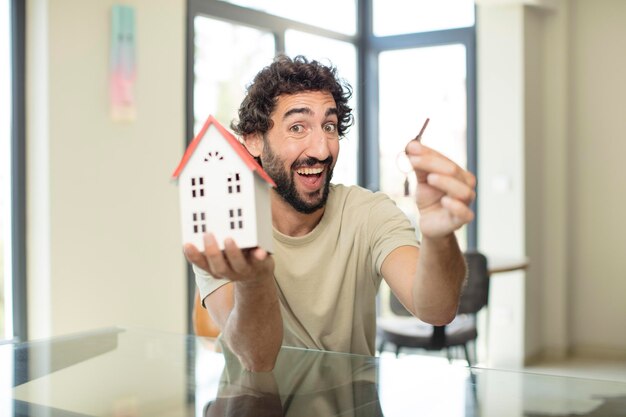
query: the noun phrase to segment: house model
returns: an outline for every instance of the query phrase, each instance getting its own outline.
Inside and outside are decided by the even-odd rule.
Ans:
[[[208,232],[213,233],[221,249],[227,237],[233,238],[240,248],[261,247],[269,252],[273,251],[270,194],[270,188],[276,185],[268,175],[248,152],[243,145],[212,116],[209,116],[201,130],[189,145],[180,163],[173,174],[173,178],[178,180],[183,244],[192,243],[200,250],[204,250],[203,235]]]

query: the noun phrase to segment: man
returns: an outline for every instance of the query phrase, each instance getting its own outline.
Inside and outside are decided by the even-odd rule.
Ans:
[[[193,264],[202,298],[211,316],[222,331],[222,338],[246,368],[255,371],[272,370],[281,344],[311,348],[373,355],[375,339],[375,297],[382,277],[401,301],[417,318],[435,325],[447,324],[454,318],[465,273],[465,264],[453,232],[474,218],[469,205],[474,198],[475,177],[435,151],[413,140],[405,149],[418,178],[417,206],[420,212],[421,245],[417,241],[409,221],[387,196],[359,188],[329,184],[339,150],[339,140],[353,121],[347,102],[352,92],[337,79],[335,69],[301,57],[293,59],[281,56],[256,76],[239,110],[239,122],[231,126],[242,138],[245,146],[277,184],[271,195],[275,250],[271,256],[260,248],[241,251],[232,239],[225,239],[223,253],[212,235],[205,235],[205,251],[201,253],[191,245],[185,245],[186,258]]]

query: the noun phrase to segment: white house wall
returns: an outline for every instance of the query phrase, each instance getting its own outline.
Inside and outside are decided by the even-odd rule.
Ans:
[[[253,174],[238,155],[215,128],[211,126],[191,157],[179,178],[179,187],[181,207],[181,219],[183,243],[191,243],[200,249],[204,248],[202,233],[209,232],[214,234],[222,250],[225,238],[232,237],[241,248],[257,246],[257,242],[255,230]],[[239,181],[231,183],[233,193],[228,193],[228,175],[239,173]],[[196,198],[192,197],[192,178],[195,179]],[[203,184],[199,184],[199,178],[203,178]],[[199,195],[202,189],[204,196]],[[231,229],[232,223],[236,229]],[[210,160],[204,162],[205,157]]]
[[[255,220],[257,225],[258,246],[262,247],[269,252],[273,252],[273,233],[271,212],[270,191],[270,185],[257,175],[254,175],[254,186],[256,191],[254,194],[255,198],[256,214]]]

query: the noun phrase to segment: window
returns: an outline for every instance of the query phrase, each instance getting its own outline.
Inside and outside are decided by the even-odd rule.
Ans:
[[[365,184],[376,184],[380,190],[390,195],[415,223],[419,222],[417,209],[413,203],[416,179],[402,152],[407,142],[416,136],[426,118],[431,119],[422,142],[441,152],[463,167],[476,173],[475,74],[475,46],[474,5],[472,0],[418,0],[411,2],[373,0],[373,33],[370,42],[378,59],[366,69],[373,80],[365,84],[365,110],[377,120],[364,133],[367,149],[378,158],[364,158],[371,166],[377,165],[374,172],[364,169]],[[476,223],[474,222],[456,232],[462,249],[476,247]],[[409,180],[410,196],[405,196],[404,183]]]
[[[303,13],[300,3],[286,0],[198,0],[189,3],[193,48],[189,48],[188,69],[188,138],[192,138],[209,114],[213,114],[226,125],[236,117],[237,108],[245,93],[245,88],[259,69],[269,64],[276,53],[282,52],[292,56],[300,54],[323,61],[329,61],[338,68],[339,74],[351,84],[354,90],[351,106],[355,111],[355,124],[342,141],[333,181],[348,184],[359,184],[374,191],[381,190],[398,200],[402,200],[404,179],[408,177],[413,190],[415,180],[399,168],[398,154],[408,140],[414,136],[426,117],[431,119],[424,142],[447,154],[458,163],[476,173],[475,70],[475,17],[473,0],[417,0],[410,2],[395,0],[334,0],[324,8],[325,0]],[[474,221],[459,236],[464,247],[476,247],[476,225]]]
[[[204,189],[204,181],[203,177],[199,177],[195,178],[191,178],[191,184],[192,198],[200,197],[204,197],[205,194]]]
[[[243,218],[242,209],[240,208],[235,210],[230,208],[229,212],[230,224],[230,229],[233,230],[238,229],[242,229],[243,227]]]
[[[231,194],[236,193],[240,193],[241,191],[240,176],[239,172],[234,174],[230,174],[227,179],[228,189],[228,193]]]
[[[191,138],[209,114],[213,114],[226,125],[236,117],[236,110],[245,92],[245,86],[261,68],[269,64],[277,51],[292,56],[301,54],[314,59],[330,62],[338,68],[339,75],[352,85],[354,93],[351,103],[355,116],[355,124],[342,141],[333,181],[348,184],[358,184],[374,191],[383,191],[402,204],[404,180],[409,178],[411,192],[416,181],[398,156],[408,141],[416,135],[426,117],[432,119],[424,136],[425,143],[445,153],[462,166],[476,173],[475,21],[473,0],[347,0],[319,1],[304,10],[301,3],[285,0],[196,0],[189,3],[193,47],[189,47],[187,84],[188,106],[187,137]],[[473,248],[476,244],[476,222],[458,233],[462,247]],[[238,226],[234,210],[231,216],[231,228]],[[193,288],[191,284],[189,295],[192,300]]]
[[[237,110],[245,94],[245,89],[259,70],[270,63],[278,52],[283,52],[290,56],[301,55],[331,63],[336,66],[341,77],[347,80],[356,91],[349,105],[358,113],[357,72],[356,17],[356,4],[354,0],[334,0],[328,7],[333,9],[331,14],[320,2],[303,14],[300,3],[288,1],[239,0],[232,1],[205,0],[190,3],[193,26],[193,55],[188,57],[188,64],[193,70],[193,76],[188,79],[188,102],[193,109],[188,115],[188,131],[193,125],[193,133],[189,132],[186,137],[194,137],[208,116],[212,114],[226,127],[237,117]],[[355,123],[341,143],[339,157],[333,173],[333,182],[348,184],[357,184],[358,138],[358,124]]]
[[[224,159],[223,155],[218,151],[211,151],[209,152],[208,152],[204,159],[204,162],[219,161],[223,161]]]
[[[474,25],[474,0],[413,0],[409,3],[403,0],[373,0],[374,18],[373,29],[375,36],[383,36],[451,29],[456,28],[470,27]]]
[[[467,136],[466,47],[460,43],[450,45],[423,47],[381,52],[379,59],[379,86],[380,108],[379,115],[380,137],[379,149],[380,157],[380,188],[396,200],[399,206],[408,212],[414,206],[416,181],[415,177],[404,157],[403,150],[409,140],[417,135],[425,119],[431,118],[422,140],[424,144],[444,154],[462,167],[467,167]],[[410,203],[405,205],[404,198],[404,181],[409,178]],[[462,227],[457,236],[462,247],[466,246],[466,229]],[[408,214],[414,224],[419,222],[417,210],[412,209]],[[402,100],[408,96],[412,100]]]
[[[314,3],[307,4],[305,13],[303,10],[303,4],[297,1],[289,0],[224,0],[224,1],[285,18],[321,28],[352,35],[356,33],[356,0],[318,0]]]
[[[193,225],[193,232],[197,234],[198,233],[205,233],[206,231],[206,214],[203,212],[200,212],[196,213],[192,213]]]
[[[226,126],[236,118],[238,107],[244,96],[246,86],[258,70],[269,63],[276,52],[273,33],[201,15],[194,17],[194,58],[192,67],[194,72],[193,85],[193,111],[194,137],[210,114]],[[211,160],[213,155],[204,160]]]

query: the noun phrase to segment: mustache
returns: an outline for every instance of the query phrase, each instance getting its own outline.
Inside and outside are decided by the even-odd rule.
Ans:
[[[308,167],[318,165],[322,165],[329,166],[332,164],[333,160],[332,156],[328,156],[326,159],[322,160],[313,157],[309,157],[302,160],[295,161],[292,165],[292,169],[296,169],[304,167]]]

